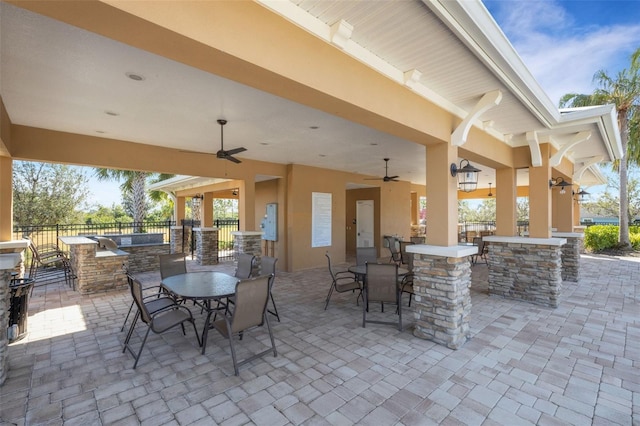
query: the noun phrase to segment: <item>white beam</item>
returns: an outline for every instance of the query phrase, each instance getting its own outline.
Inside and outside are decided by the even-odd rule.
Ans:
[[[341,20],[331,25],[330,33],[331,43],[340,48],[341,49],[345,49],[352,35],[354,27],[345,20]]]

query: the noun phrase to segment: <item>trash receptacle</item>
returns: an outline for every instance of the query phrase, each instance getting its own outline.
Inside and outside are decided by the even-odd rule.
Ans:
[[[24,278],[19,279],[12,279],[10,282],[10,307],[9,326],[17,325],[17,332],[9,333],[10,341],[18,340],[26,336],[27,330],[28,304],[28,300],[34,283],[34,279]]]

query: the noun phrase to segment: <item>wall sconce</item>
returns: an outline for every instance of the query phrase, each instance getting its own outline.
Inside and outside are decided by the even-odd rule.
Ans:
[[[576,199],[575,200],[579,203],[585,201],[585,196],[590,195],[590,193],[589,193],[583,189],[582,189],[576,193],[574,190],[573,195],[577,195]]]
[[[480,170],[470,165],[469,161],[465,159],[462,159],[459,167],[453,162],[450,167],[451,175],[454,177],[458,176],[458,181],[459,189],[464,192],[471,192],[476,190],[477,186],[478,177]],[[466,163],[464,167],[462,163]]]
[[[202,200],[204,199],[204,195],[202,194],[196,193],[198,194],[195,194],[192,198],[192,199],[197,200]]]
[[[493,195],[491,191],[491,188],[492,184],[490,181],[489,186],[489,193],[487,195],[488,197],[492,197]]]
[[[232,194],[233,196],[237,196],[239,192],[239,190],[240,189],[237,188],[233,189]]]
[[[568,186],[572,186],[572,184],[568,182],[567,182],[561,177],[557,177],[559,178],[552,178],[549,182],[549,188],[557,187],[561,188],[559,193],[561,194],[565,194],[566,193],[566,189],[564,189]]]

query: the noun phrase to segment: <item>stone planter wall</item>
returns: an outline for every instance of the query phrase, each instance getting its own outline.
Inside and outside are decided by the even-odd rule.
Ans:
[[[562,288],[562,276],[561,245],[491,241],[489,248],[489,293],[491,294],[557,308]]]
[[[579,266],[580,254],[584,251],[582,238],[566,237],[567,243],[563,245],[561,250],[562,270],[561,274],[562,280],[577,282],[579,278]]]
[[[2,385],[6,379],[8,367],[7,359],[8,353],[8,340],[7,331],[9,324],[9,317],[10,297],[9,284],[12,270],[0,270],[0,385]]]
[[[256,276],[259,272],[261,268],[262,240],[262,232],[252,231],[237,231],[231,233],[234,237],[234,256],[237,258],[238,253],[244,253],[256,256],[256,261],[251,275]]]
[[[471,282],[471,270],[469,256],[457,258],[413,253],[415,303],[414,312],[416,319],[415,336],[430,340],[453,349],[459,349],[470,337],[469,317],[471,310],[471,299],[469,289]]]
[[[173,226],[170,230],[170,254],[179,253],[183,252],[183,226]],[[184,246],[184,250],[187,250],[188,245],[185,242]]]
[[[214,265],[218,263],[218,228],[194,228],[196,243],[196,263],[199,265]]]

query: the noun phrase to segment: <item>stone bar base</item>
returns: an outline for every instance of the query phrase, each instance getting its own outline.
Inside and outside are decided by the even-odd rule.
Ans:
[[[9,326],[10,296],[10,290],[9,285],[11,277],[11,273],[14,269],[21,261],[20,253],[0,254],[0,387],[6,379],[8,371],[8,364],[7,360],[8,354],[8,341],[7,330]]]
[[[194,228],[196,243],[196,263],[199,265],[213,265],[218,264],[218,234],[219,228]]]
[[[580,253],[584,252],[584,246],[583,244],[584,234],[580,233],[552,233],[552,237],[556,238],[565,238],[567,242],[561,249],[562,273],[561,271],[562,280],[577,282],[579,278],[579,267]]]
[[[237,258],[240,253],[250,254],[256,256],[256,261],[252,273],[252,277],[258,274],[260,270],[262,249],[261,248],[263,231],[235,231],[231,233],[234,237],[234,256]]]
[[[561,254],[561,247],[568,242],[563,238],[535,238],[490,236],[483,238],[489,243],[489,294],[520,300],[551,307],[557,307],[561,293],[562,285],[561,271],[562,267]]]
[[[82,237],[59,237],[60,241],[69,246],[70,250],[71,265],[77,277],[76,288],[80,293],[85,294],[124,289],[128,287],[126,277],[123,271],[122,264],[128,262],[128,253],[120,250],[105,250],[97,251],[97,242],[88,238]]]
[[[460,246],[444,247],[421,245],[409,245],[406,251],[413,253],[414,291],[414,312],[416,320],[414,335],[421,338],[428,339],[452,349],[459,349],[470,337],[469,317],[471,310],[470,286],[471,282],[471,266],[469,256],[477,252],[477,248]]]

